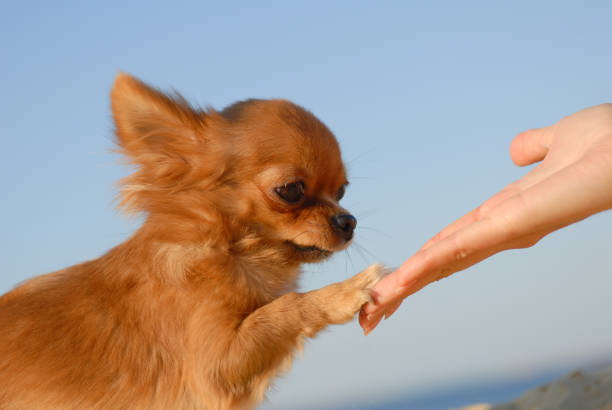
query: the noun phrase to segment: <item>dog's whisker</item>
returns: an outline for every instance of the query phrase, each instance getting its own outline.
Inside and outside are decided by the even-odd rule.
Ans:
[[[381,235],[384,236],[389,239],[393,239],[392,236],[383,231],[379,229],[366,226],[361,226],[356,229],[363,230],[365,230],[373,232]]]
[[[377,148],[375,147],[370,148],[370,149],[358,154],[351,159],[346,162],[348,165],[352,165],[355,162],[362,159],[363,157],[368,156],[372,154],[376,151]],[[355,177],[351,176],[351,180],[352,179]]]
[[[367,264],[371,262],[358,244],[353,244],[355,245],[354,248],[356,251],[361,257],[363,261]]]
[[[358,217],[360,220],[368,218],[374,215],[376,215],[381,211],[378,209],[369,209],[362,212],[359,212],[355,213],[356,217]]]
[[[350,248],[348,248],[346,254],[345,252],[346,257],[346,261],[347,259],[351,266],[351,268],[352,268],[350,272],[352,272],[356,271],[356,267],[353,261],[352,257],[350,253]],[[347,269],[347,273],[349,273],[347,264],[345,264],[345,269]]]
[[[356,242],[353,244],[360,254],[364,253],[368,255],[374,259],[375,260],[379,261],[382,259],[380,258],[358,243]],[[365,258],[364,256],[364,260],[367,262],[370,262]]]

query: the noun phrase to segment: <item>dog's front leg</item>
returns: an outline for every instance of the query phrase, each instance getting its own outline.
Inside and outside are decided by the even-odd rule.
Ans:
[[[352,319],[364,303],[370,300],[369,289],[381,278],[384,268],[380,265],[373,265],[348,280],[330,285],[323,288],[305,293],[289,293],[258,309],[249,315],[240,325],[222,363],[225,382],[229,384],[228,388],[238,393],[240,389],[251,385],[254,379],[276,371],[283,361],[291,356],[304,336],[312,337],[328,325],[346,323]]]

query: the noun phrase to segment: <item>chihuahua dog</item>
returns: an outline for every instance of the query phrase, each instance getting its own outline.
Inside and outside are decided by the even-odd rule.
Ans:
[[[253,408],[263,399],[268,386],[279,371],[287,369],[305,337],[313,337],[328,325],[348,322],[369,298],[369,290],[382,274],[383,267],[374,265],[346,281],[305,293],[295,291],[301,263],[322,261],[334,252],[345,249],[353,237],[356,219],[338,204],[348,184],[337,141],[327,127],[307,110],[285,100],[245,100],[220,111],[194,109],[181,96],[164,94],[126,74],[118,74],[110,97],[119,150],[135,165],[135,171],[122,181],[120,204],[126,211],[147,216],[142,226],[131,238],[97,259],[32,279],[0,297],[0,409],[216,409]]]

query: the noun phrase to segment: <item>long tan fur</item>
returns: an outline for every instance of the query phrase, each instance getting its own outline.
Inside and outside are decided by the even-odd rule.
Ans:
[[[301,263],[318,261],[349,245],[355,220],[338,203],[347,182],[337,142],[326,126],[305,109],[284,100],[247,100],[220,111],[194,109],[179,96],[167,96],[128,75],[118,75],[111,97],[119,149],[137,169],[122,181],[120,205],[128,212],[145,214],[145,223],[131,238],[97,259],[30,280],[0,298],[0,409],[227,409],[256,407],[274,376],[288,365],[304,337],[311,337],[330,324],[348,322],[369,298],[368,290],[379,278],[381,267],[373,266],[349,280],[306,293],[295,293]]]

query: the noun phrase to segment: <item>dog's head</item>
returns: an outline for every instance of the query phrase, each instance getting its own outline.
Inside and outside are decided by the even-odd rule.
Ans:
[[[135,172],[123,181],[122,205],[131,211],[148,213],[150,220],[165,221],[167,230],[185,231],[186,236],[206,231],[207,241],[227,240],[231,249],[233,242],[247,248],[249,243],[262,243],[283,253],[292,262],[309,262],[322,260],[334,252],[345,248],[352,239],[357,220],[338,204],[348,183],[337,142],[328,128],[311,113],[286,100],[249,100],[236,103],[220,112],[194,109],[179,96],[168,96],[123,73],[117,77],[112,93],[112,109],[120,148],[138,168]]]

